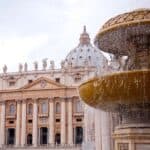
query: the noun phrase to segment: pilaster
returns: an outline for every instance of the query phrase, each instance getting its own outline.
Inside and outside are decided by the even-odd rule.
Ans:
[[[38,127],[38,109],[37,100],[38,99],[34,100],[33,107],[33,146],[36,147],[37,147],[37,139],[38,133],[37,135],[38,130],[37,125]]]
[[[61,98],[61,143],[62,145],[66,144],[66,105],[65,98]]]
[[[21,135],[21,146],[24,147],[26,143],[26,100],[23,100],[22,103],[22,122]]]

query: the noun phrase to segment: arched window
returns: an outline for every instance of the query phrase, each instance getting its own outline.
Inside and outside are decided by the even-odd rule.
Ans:
[[[28,106],[28,114],[31,115],[32,115],[33,111],[33,106],[34,105],[30,104]]]
[[[48,110],[47,103],[45,102],[43,102],[41,106],[42,115],[43,114],[44,114],[48,112]]]
[[[57,102],[56,105],[56,113],[60,113],[60,103]]]
[[[13,104],[10,105],[10,110],[9,111],[10,115],[14,115],[15,111],[15,105]]]
[[[77,101],[76,104],[76,112],[82,112],[82,105],[81,101]]]

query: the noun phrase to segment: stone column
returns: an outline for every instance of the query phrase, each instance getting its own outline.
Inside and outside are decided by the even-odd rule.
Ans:
[[[101,129],[101,111],[99,109],[95,109],[95,144],[96,150],[102,150],[102,144]]]
[[[96,109],[95,112],[95,136],[96,140],[95,138],[96,144],[96,150],[111,150],[111,128],[110,113],[102,111],[103,110]]]
[[[84,112],[84,143],[87,143],[88,141],[87,134],[88,136],[87,132],[88,134],[87,127],[87,105],[85,103]]]
[[[55,118],[54,113],[54,101],[52,100],[55,100],[51,98],[49,104],[50,109],[49,110],[49,144],[53,144],[52,145],[54,144],[54,116]]]
[[[16,146],[19,146],[20,144],[20,132],[21,126],[20,128],[21,122],[20,124],[21,114],[21,102],[19,101],[17,101],[17,112],[16,116],[17,114],[16,125]]]
[[[0,147],[3,147],[1,146],[5,145],[5,111],[6,107],[5,109],[6,105],[5,107],[5,102],[2,102],[1,105],[1,116],[0,129],[0,133],[1,131],[0,136],[0,141],[1,139],[0,143]]]
[[[37,139],[38,133],[37,135],[38,130],[37,126],[38,128],[38,109],[37,102],[38,101],[34,100],[33,109],[33,146],[36,147],[37,147]]]
[[[21,145],[22,147],[25,146],[26,142],[26,100],[23,100],[22,103],[22,122],[21,135]]]
[[[68,144],[71,145],[73,144],[73,133],[72,120],[72,99],[69,99],[68,102]]]
[[[110,117],[110,113],[108,112],[101,111],[101,128],[102,142],[102,150],[111,150],[111,124]]]
[[[62,145],[66,144],[66,105],[65,100],[63,97],[61,100],[61,143]]]

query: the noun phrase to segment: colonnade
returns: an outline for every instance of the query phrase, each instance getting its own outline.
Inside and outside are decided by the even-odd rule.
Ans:
[[[61,118],[60,126],[61,126],[60,132],[61,138],[61,144],[67,144],[72,145],[73,143],[73,135],[72,112],[72,100],[71,98],[66,100],[65,98],[61,98],[60,102],[61,106],[61,110],[60,114]],[[19,100],[17,101],[16,110],[16,118],[15,143],[15,147],[20,146],[24,147],[27,143],[27,100]],[[48,103],[49,107],[48,125],[49,131],[48,144],[55,144],[55,120],[54,115],[55,117],[54,110],[55,112],[54,106],[55,108],[54,102],[55,101],[51,98]],[[0,131],[1,135],[0,140],[0,147],[6,145],[6,102],[4,101],[0,103],[0,108],[1,112],[0,117]],[[33,102],[33,110],[32,137],[33,137],[32,141],[32,145],[35,147],[39,146],[38,145],[38,102],[39,101],[35,100]],[[68,105],[66,105],[66,101],[68,101]],[[67,126],[65,125],[68,124]]]

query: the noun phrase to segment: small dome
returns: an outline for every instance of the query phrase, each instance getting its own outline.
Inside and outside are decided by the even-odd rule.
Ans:
[[[80,36],[80,41],[77,47],[75,48],[71,51],[70,52],[67,56],[65,60],[64,65],[66,68],[71,67],[71,68],[86,67],[84,66],[93,67],[101,67],[99,66],[103,67],[104,65],[104,61],[106,64],[107,60],[101,52],[100,50],[92,46],[92,43],[91,45],[89,35],[86,31],[86,27],[84,25],[84,29],[83,32]]]

